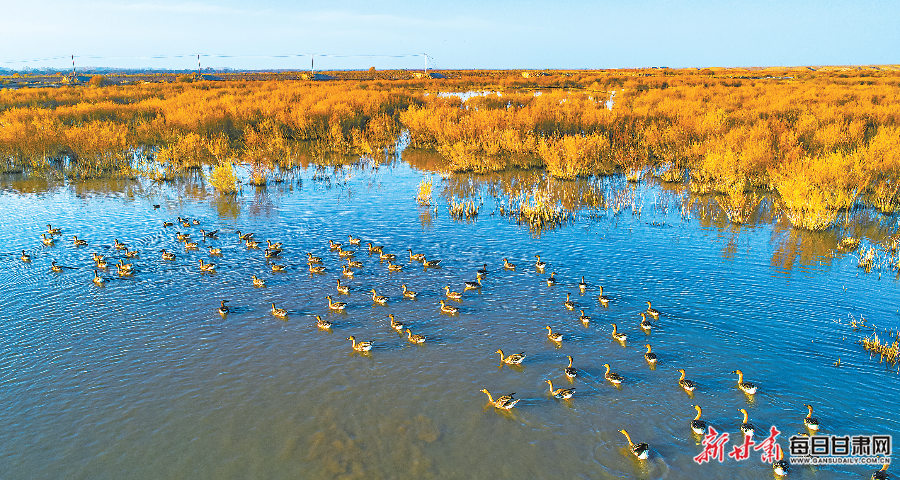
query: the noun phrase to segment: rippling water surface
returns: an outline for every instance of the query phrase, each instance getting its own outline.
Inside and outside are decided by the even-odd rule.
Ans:
[[[770,478],[773,471],[758,459],[696,464],[701,442],[688,428],[698,403],[706,421],[737,439],[742,407],[762,430],[774,424],[786,436],[804,430],[805,402],[814,406],[825,434],[892,434],[900,431],[898,373],[871,359],[855,341],[862,335],[845,326],[850,316],[863,316],[882,329],[898,327],[897,280],[893,275],[862,274],[851,256],[784,254],[788,231],[782,227],[720,227],[681,216],[678,209],[645,208],[640,216],[599,211],[539,237],[499,215],[489,196],[476,222],[455,222],[441,200],[436,211],[416,207],[415,196],[422,173],[400,163],[376,168],[346,168],[323,179],[311,169],[263,191],[247,189],[233,203],[185,193],[191,189],[116,182],[71,186],[8,184],[0,197],[2,253],[0,308],[0,478]],[[349,280],[350,295],[336,294],[340,261],[326,240],[346,241],[348,233],[386,248],[405,268],[397,274],[356,246],[363,267]],[[105,287],[92,285],[92,251],[118,261],[115,238],[140,252],[134,276],[120,278],[109,268]],[[260,252],[245,249],[236,230],[284,243],[287,272],[272,273]],[[875,466],[794,466],[791,479],[866,478]],[[455,317],[438,312],[445,285],[459,292],[485,262],[489,270],[481,289],[466,291]],[[199,229],[219,230],[218,239],[201,240],[200,251],[186,251],[174,237],[179,230],[200,238]],[[513,393],[522,401],[508,414],[489,407],[483,388],[496,395]],[[414,346],[389,328],[388,313],[429,340]],[[619,428],[653,448],[647,461],[633,459]],[[637,327],[648,300],[662,312],[649,335]],[[54,247],[43,247],[37,238],[48,223],[65,229]],[[578,390],[570,402],[549,398],[546,381]],[[305,265],[307,251],[324,258],[326,274],[310,276]],[[408,260],[406,248],[443,261],[439,270]],[[761,389],[750,398],[736,388],[735,368]],[[522,367],[501,366],[497,350],[528,355]],[[677,385],[679,367],[700,386],[691,398]],[[354,354],[347,336],[376,343],[370,355]],[[603,378],[606,363],[627,379],[618,389]],[[571,384],[562,373],[569,354],[582,374]],[[200,219],[199,227],[162,227],[177,216]],[[637,196],[649,199],[664,195],[655,185],[640,184]],[[344,313],[328,312],[326,294],[349,305]],[[661,359],[654,369],[642,359],[648,342]],[[217,264],[216,274],[199,274],[197,258]],[[630,337],[623,345],[610,338],[612,322]],[[315,314],[334,322],[331,332],[315,329]],[[371,303],[372,289],[391,298],[386,307]],[[547,325],[564,335],[560,346],[547,339]],[[543,274],[534,269],[535,253],[551,264]],[[285,321],[271,315],[270,304],[289,310]],[[234,310],[223,319],[216,309],[223,298]],[[419,292],[418,300],[403,299],[400,285]],[[159,259],[163,247],[179,256],[173,263]],[[605,308],[597,300],[600,285],[612,300]],[[48,269],[52,260],[70,268],[56,275]],[[567,292],[578,305],[574,312],[562,307]],[[594,318],[588,326],[578,321],[578,308]],[[88,247],[74,248],[71,235],[89,240]],[[223,257],[210,257],[207,245],[222,247]],[[501,269],[504,256],[519,266],[515,271]],[[267,281],[265,289],[251,286],[253,274]],[[560,283],[550,288],[545,281],[552,270]],[[589,286],[583,295],[576,286],[583,275]],[[19,260],[22,248],[33,257],[27,265]]]

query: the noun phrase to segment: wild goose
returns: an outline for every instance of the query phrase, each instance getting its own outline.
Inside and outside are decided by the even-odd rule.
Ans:
[[[573,388],[561,388],[554,390],[551,380],[546,380],[544,381],[550,385],[549,389],[550,395],[558,399],[570,399],[574,395],[575,389]]]
[[[546,326],[546,328],[548,332],[547,336],[550,340],[558,343],[562,342],[563,338],[562,334],[561,334],[557,332],[552,332],[552,331],[550,326]]]
[[[333,310],[344,311],[347,305],[347,304],[343,302],[333,302],[331,297],[329,296],[325,296],[328,301],[329,308]]]
[[[814,431],[819,431],[819,422],[817,418],[813,417],[813,407],[808,404],[803,405],[808,408],[808,415],[804,420],[804,424],[809,430]]]
[[[598,300],[603,306],[607,306],[610,301],[609,297],[603,294],[603,287],[599,285],[600,294],[599,292]]]
[[[579,319],[583,324],[587,325],[591,321],[591,317],[586,315],[585,314],[584,309],[580,310],[581,316],[580,314]]]
[[[614,324],[610,324],[613,326],[613,331],[611,335],[614,339],[620,342],[625,342],[627,339],[627,335],[623,333],[619,333],[617,330],[617,325],[613,323]]]
[[[120,275],[130,275],[133,271],[133,264],[129,263],[129,264],[124,263],[124,261],[120,259],[116,265],[117,270]]]
[[[390,314],[389,316],[390,324],[391,328],[399,332],[403,331],[404,325],[400,322],[395,320],[394,314]]]
[[[740,431],[746,436],[752,436],[754,433],[754,426],[749,423],[749,415],[745,409],[738,409],[743,415],[743,420],[740,426]]]
[[[691,421],[690,426],[692,430],[695,434],[705,434],[707,430],[707,425],[704,421],[700,420],[702,410],[699,405],[693,405],[697,413],[696,417]]]
[[[402,288],[404,297],[411,299],[415,299],[416,298],[418,293],[414,291],[408,290],[406,283],[401,285]]]
[[[644,443],[639,443],[637,444],[633,443],[627,431],[623,429],[619,431],[625,435],[628,441],[630,448],[631,452],[639,459],[643,460],[648,458],[650,448],[648,444]]]
[[[316,324],[319,329],[329,330],[332,327],[332,323],[326,320],[323,320],[319,315],[315,315],[317,322]]]
[[[789,464],[783,460],[783,452],[780,448],[776,446],[777,451],[777,460],[773,462],[772,466],[774,474],[777,476],[787,476],[789,469]],[[887,479],[885,478],[875,478],[873,474],[873,479]]]
[[[552,272],[550,277],[546,280],[547,285],[552,287],[552,286],[556,286],[557,282],[555,278],[556,272]]]
[[[469,290],[480,289],[482,286],[481,281],[482,277],[479,275],[476,276],[476,281],[472,282],[473,281],[466,281],[464,284],[464,290]]]
[[[685,379],[685,369],[679,369],[678,371],[681,375],[679,381],[679,385],[686,391],[690,393],[695,390],[697,386],[695,382]]]
[[[370,341],[356,342],[354,336],[349,336],[347,339],[352,341],[352,348],[356,351],[361,352],[365,352],[371,350],[374,343]]]
[[[426,338],[425,336],[418,334],[412,334],[410,329],[405,330],[408,335],[408,341],[415,344],[421,344],[425,342]]]
[[[564,305],[567,310],[574,310],[575,306],[575,304],[570,298],[570,293],[567,293],[566,301],[564,301]]]
[[[453,306],[447,305],[446,304],[444,300],[439,301],[441,305],[440,309],[442,313],[451,314],[457,314],[459,311],[459,309]]]
[[[740,370],[736,370],[731,372],[739,375],[738,383],[738,387],[747,394],[755,394],[758,388],[752,383],[743,381],[743,372]]]
[[[499,349],[495,352],[500,354],[501,361],[506,364],[514,365],[518,365],[522,363],[526,355],[523,353],[512,354],[508,356],[504,356],[502,349]]]
[[[198,259],[199,263],[199,267],[202,272],[208,272],[210,273],[215,272],[215,264],[211,263],[204,263],[203,259]]]
[[[577,377],[578,371],[572,366],[573,364],[573,360],[572,356],[567,356],[569,361],[568,365],[564,370],[565,375],[569,378],[573,378]]]
[[[462,298],[462,294],[458,292],[452,291],[451,292],[449,286],[445,286],[445,289],[446,297],[452,299],[459,300]]]
[[[377,294],[375,289],[371,289],[372,295],[372,299],[374,303],[377,303],[382,305],[386,305],[390,297],[378,295]]]
[[[610,364],[604,364],[604,367],[606,367],[606,372],[603,377],[610,382],[616,385],[621,384],[624,380],[624,378],[618,374],[610,371]]]
[[[287,310],[282,308],[276,308],[275,304],[273,302],[271,305],[271,311],[272,313],[275,317],[284,318],[287,316]]]
[[[491,395],[485,388],[480,391],[488,395],[490,404],[499,409],[509,410],[513,408],[519,401],[518,399],[513,399],[514,392],[508,395],[502,396],[495,400],[493,399]]]

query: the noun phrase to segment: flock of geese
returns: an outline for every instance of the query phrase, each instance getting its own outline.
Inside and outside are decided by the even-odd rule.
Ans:
[[[356,252],[350,248],[362,249],[362,239],[350,235],[346,244],[329,240],[328,248],[344,262],[341,266],[341,276],[350,279],[354,278],[354,269],[363,268],[362,262],[355,259]],[[277,263],[284,250],[282,243],[267,240],[262,253],[272,272],[283,272],[288,266]],[[394,263],[396,256],[385,251],[384,247],[367,242],[365,246],[370,256],[376,256],[392,272],[401,271],[405,266]],[[107,281],[100,273],[110,267],[107,257],[96,252],[91,255],[94,285],[101,286]],[[427,339],[425,335],[414,333],[391,314],[389,318],[390,328],[401,334],[405,332],[407,341],[413,344],[424,344]],[[519,401],[512,393],[495,398],[487,389],[481,389],[494,408],[507,411],[513,409]],[[627,430],[621,429],[631,452],[638,459],[648,459],[651,447],[645,442],[634,443]],[[640,312],[642,320],[638,326],[648,334],[654,326],[648,318],[659,320],[660,312],[647,300],[647,310]],[[441,260],[429,259],[423,254],[407,249],[410,262],[419,262],[426,270],[441,268]],[[58,241],[63,242],[62,229],[49,225],[39,238],[45,246],[52,246]],[[700,437],[707,433],[707,423],[701,419],[702,407],[694,404],[696,415],[689,423],[691,431]],[[735,369],[736,387],[751,397],[759,391],[757,385],[744,380],[744,372]],[[199,251],[200,245],[191,233],[177,232],[173,238],[183,244],[184,251]],[[482,289],[482,281],[489,273],[486,263],[476,273],[475,280],[463,282],[463,291]],[[549,395],[557,399],[570,400],[575,396],[576,388],[554,388],[552,380],[548,379]],[[326,270],[322,258],[310,253],[306,254],[307,269],[312,274],[323,274]],[[805,404],[808,413],[802,422],[808,431],[805,435],[819,431],[819,421],[813,415],[813,406]],[[248,250],[261,249],[261,245],[253,233],[243,233],[238,230],[235,234]],[[497,349],[501,362],[510,365],[521,365],[526,359],[525,352],[506,355],[502,349]],[[116,239],[112,247],[126,259],[139,258],[139,252]],[[113,264],[119,277],[134,275],[134,264],[121,258]],[[366,355],[374,345],[374,341],[359,341],[350,334],[351,350]],[[678,369],[680,376],[676,383],[687,393],[693,393],[699,385],[686,378],[685,369]],[[780,450],[772,467],[776,476],[787,476],[789,467]],[[739,429],[745,435],[754,435],[755,429],[749,418],[749,414],[744,408],[737,410],[743,415]],[[201,221],[178,217],[175,222],[163,221],[163,228],[179,225],[183,228],[198,227]],[[626,381],[624,377],[612,371],[610,364],[605,364],[604,379],[615,386]],[[578,377],[579,371],[573,366],[573,356],[567,356],[569,362],[562,371],[570,382]],[[439,312],[452,316],[459,312],[459,308],[447,303],[445,299],[439,299]],[[324,296],[330,311],[343,311],[348,307],[346,302],[337,302],[330,296]],[[658,359],[650,344],[645,344],[644,361],[654,366]],[[217,266],[213,263],[199,259],[198,268],[199,273],[214,273]],[[545,327],[549,340],[561,346],[564,337],[549,326]],[[374,288],[370,290],[372,303],[386,305],[390,298],[380,294]],[[623,344],[628,338],[613,322],[611,338]],[[272,303],[270,309],[272,316],[283,319],[287,318],[287,310]],[[446,299],[459,301],[464,293],[452,291],[449,285],[443,287]],[[316,314],[316,328],[330,331],[333,324]],[[178,254],[163,249],[159,251],[161,261],[175,261]],[[612,301],[604,293],[601,285],[596,299],[604,308]],[[542,274],[549,265],[535,254],[534,268]],[[201,239],[218,239],[219,230],[207,231],[199,229]],[[419,294],[402,284],[402,297],[415,300]],[[88,241],[73,234],[71,238],[74,247],[89,247]],[[231,311],[227,300],[221,300],[218,313],[225,318]],[[254,274],[249,280],[253,287],[261,288],[266,287],[265,281]],[[345,295],[349,293],[349,287],[338,278],[335,292]],[[887,464],[872,475],[872,479],[887,479]],[[568,293],[562,306],[569,311],[575,310],[576,306]],[[58,265],[54,259],[49,267],[54,274],[72,268]],[[222,256],[222,249],[207,245],[208,254],[213,257]],[[587,326],[592,321],[582,308],[578,319]],[[545,282],[549,286],[557,285],[556,272],[551,272]],[[514,271],[518,267],[503,257],[503,269]],[[577,286],[583,295],[588,288],[583,276]],[[22,249],[21,262],[31,263],[31,256]]]

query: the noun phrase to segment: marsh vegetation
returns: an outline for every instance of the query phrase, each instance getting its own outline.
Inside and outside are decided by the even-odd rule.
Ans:
[[[208,180],[220,192],[234,192],[237,182],[232,165],[247,170],[249,184],[264,185],[283,167],[296,166],[305,155],[320,163],[334,162],[332,153],[381,159],[407,146],[439,152],[445,172],[490,173],[516,168],[539,168],[555,179],[622,174],[635,183],[652,175],[664,182],[685,182],[693,193],[714,195],[733,223],[743,224],[762,199],[768,197],[793,227],[821,231],[833,227],[840,213],[861,204],[890,215],[900,206],[900,71],[887,68],[803,69],[687,69],[521,72],[454,72],[444,79],[309,81],[207,81],[106,86],[99,80],[91,86],[0,91],[0,152],[3,171],[74,179],[143,176],[162,181],[205,166],[214,167]],[[546,202],[537,191],[520,202],[523,218],[545,223],[550,213],[532,214]],[[455,92],[481,92],[477,95],[446,95]]]

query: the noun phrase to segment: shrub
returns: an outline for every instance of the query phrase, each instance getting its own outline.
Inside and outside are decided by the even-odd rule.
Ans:
[[[97,88],[106,86],[112,84],[113,82],[109,80],[103,75],[95,75],[91,77],[88,83],[89,86]]]
[[[207,176],[207,179],[212,186],[219,192],[225,194],[233,193],[237,191],[237,178],[231,163],[224,162],[220,162],[213,168]]]

